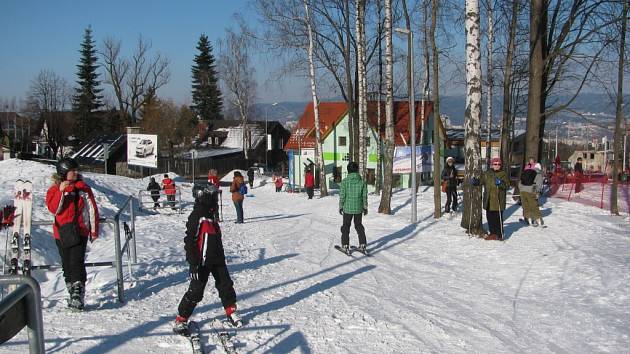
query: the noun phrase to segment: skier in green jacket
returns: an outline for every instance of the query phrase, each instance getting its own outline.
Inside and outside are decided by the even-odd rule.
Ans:
[[[341,228],[342,238],[341,243],[343,251],[349,254],[349,234],[351,222],[354,218],[354,225],[359,237],[359,245],[358,250],[362,252],[367,252],[366,247],[366,239],[365,230],[362,224],[362,215],[367,215],[367,186],[358,173],[358,164],[355,162],[349,162],[347,167],[348,175],[341,183],[339,206],[339,212],[343,217],[343,224]]]

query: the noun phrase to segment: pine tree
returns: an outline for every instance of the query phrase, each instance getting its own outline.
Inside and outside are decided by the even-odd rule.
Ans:
[[[192,100],[193,104],[191,108],[202,120],[217,120],[222,119],[222,96],[219,88],[214,56],[212,54],[212,47],[207,36],[202,34],[196,47],[199,52],[194,59],[195,63],[192,68],[192,76],[193,80],[192,87]]]
[[[101,99],[103,96],[98,94],[103,90],[99,88],[100,81],[97,80],[99,75],[96,71],[98,67],[97,62],[96,51],[92,34],[91,25],[85,29],[84,39],[81,45],[80,53],[81,57],[77,73],[78,78],[77,82],[78,86],[75,90],[75,94],[73,98],[73,109],[77,118],[77,124],[75,132],[82,140],[92,132],[99,131],[100,127],[100,123],[93,113],[102,106]]]

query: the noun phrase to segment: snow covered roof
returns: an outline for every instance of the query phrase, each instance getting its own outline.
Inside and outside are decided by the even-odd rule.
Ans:
[[[117,135],[104,135],[95,137],[79,148],[71,157],[77,159],[81,164],[87,164],[104,163],[104,155],[103,144],[109,144],[108,155],[110,155],[124,145],[126,142],[127,134],[119,134]]]
[[[221,156],[242,152],[242,148],[214,148],[210,149],[194,149],[197,151],[196,155],[196,159],[200,159],[212,157]],[[191,152],[189,151],[181,154],[179,156],[184,159],[192,159]]]

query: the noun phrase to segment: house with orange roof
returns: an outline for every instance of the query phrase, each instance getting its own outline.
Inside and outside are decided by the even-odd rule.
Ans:
[[[323,151],[326,173],[326,181],[328,189],[337,189],[341,181],[347,174],[346,166],[350,159],[349,155],[350,147],[348,110],[345,102],[320,102],[319,106],[320,120],[320,131],[323,141]],[[304,174],[307,167],[315,162],[315,134],[313,104],[309,103],[306,107],[284,148],[287,153],[289,162],[289,188],[297,189],[302,187],[304,183]],[[385,136],[385,103],[381,101],[381,121],[379,126],[377,116],[378,102],[371,100],[368,104],[368,118],[367,167],[366,180],[370,191],[374,190],[376,179],[376,168],[379,154],[383,151],[382,141]],[[433,123],[432,125],[433,109],[432,101],[423,102],[417,101],[415,106],[416,122],[416,137],[417,145],[426,144],[432,144]],[[409,124],[409,105],[407,101],[396,101],[394,105],[395,133],[395,145],[397,149],[409,148],[410,141]],[[394,176],[394,187],[407,187],[410,180],[410,173],[401,173]],[[444,127],[440,124],[441,137],[440,151],[443,151],[444,143],[446,138]],[[425,124],[421,124],[423,116]],[[420,133],[423,125],[425,130]]]

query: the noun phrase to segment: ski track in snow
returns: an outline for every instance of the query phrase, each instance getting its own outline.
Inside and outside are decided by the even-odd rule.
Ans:
[[[229,269],[237,292],[239,310],[246,323],[235,338],[238,352],[367,353],[547,353],[626,352],[630,344],[630,241],[627,217],[610,217],[606,211],[556,199],[548,199],[542,209],[547,229],[527,227],[519,223],[520,207],[510,204],[505,214],[506,242],[493,242],[468,237],[459,225],[461,214],[436,220],[432,216],[433,196],[430,188],[418,195],[418,224],[409,226],[410,206],[408,191],[395,191],[392,202],[394,216],[377,214],[378,196],[369,196],[369,215],[363,218],[372,258],[356,252],[350,258],[333,249],[340,241],[340,220],[337,195],[308,201],[304,194],[275,193],[271,183],[253,187],[244,203],[245,224],[234,224],[235,214],[227,189],[223,187],[223,239]],[[161,353],[190,352],[188,342],[170,332],[177,306],[188,284],[183,242],[185,223],[192,204],[190,184],[177,178],[187,209],[181,214],[166,210],[137,213],[138,262],[131,279],[124,263],[126,303],[117,302],[115,269],[106,267],[88,268],[85,313],[70,312],[65,305],[66,290],[60,271],[33,271],[41,285],[46,346],[49,353]],[[52,220],[43,202],[54,167],[28,161],[12,160],[0,162],[0,203],[11,203],[13,181],[29,178],[34,184],[33,220]],[[128,195],[137,196],[138,190],[147,188],[148,178],[140,180],[86,173],[85,178],[94,189],[102,215],[112,216]],[[219,351],[210,326],[213,319],[224,315],[211,278],[204,297],[192,317],[201,325],[202,338],[208,351]],[[55,264],[60,261],[48,226],[33,228],[33,264]],[[90,245],[87,261],[113,261],[113,227],[104,224],[100,239]],[[0,353],[26,352],[29,348],[25,329],[0,348]],[[357,235],[351,228],[351,244],[357,244]]]

